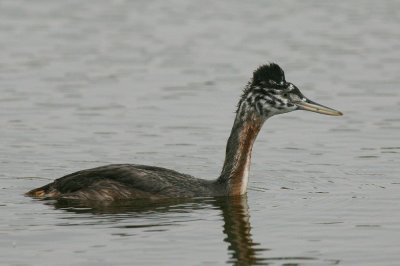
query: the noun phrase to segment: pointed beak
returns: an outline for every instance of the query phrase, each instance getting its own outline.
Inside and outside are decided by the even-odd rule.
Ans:
[[[308,99],[304,100],[306,101],[299,101],[294,103],[295,105],[299,107],[300,110],[305,110],[322,114],[334,116],[341,116],[343,115],[342,112],[338,111],[333,109],[319,104],[312,101]]]

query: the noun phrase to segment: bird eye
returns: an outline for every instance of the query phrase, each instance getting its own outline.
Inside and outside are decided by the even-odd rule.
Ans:
[[[284,96],[282,97],[288,98],[289,94],[286,92],[282,94]]]

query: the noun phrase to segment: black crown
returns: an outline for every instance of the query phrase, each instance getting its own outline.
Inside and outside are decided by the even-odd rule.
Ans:
[[[253,82],[252,80],[253,85],[258,85],[262,83],[268,83],[271,81],[273,81],[277,83],[286,82],[284,72],[280,67],[280,66],[274,63],[269,63],[271,64],[266,64],[261,66],[257,69],[254,71],[253,76]]]

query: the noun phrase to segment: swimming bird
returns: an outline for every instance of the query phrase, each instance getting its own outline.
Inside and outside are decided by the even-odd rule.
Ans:
[[[259,67],[254,71],[253,76],[245,87],[237,107],[236,115],[230,135],[227,142],[225,160],[219,177],[213,180],[200,179],[165,168],[144,165],[128,164],[113,164],[80,171],[61,177],[46,185],[29,191],[25,194],[36,198],[51,199],[59,199],[89,201],[117,201],[115,200],[178,198],[218,196],[233,196],[245,194],[248,183],[252,148],[258,134],[266,120],[273,116],[297,110],[305,110],[332,116],[342,116],[341,112],[316,103],[306,98],[294,84],[286,81],[284,71],[276,63],[269,63]]]

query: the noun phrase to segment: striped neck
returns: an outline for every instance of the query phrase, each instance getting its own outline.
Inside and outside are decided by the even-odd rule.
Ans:
[[[252,147],[259,132],[265,120],[260,116],[254,113],[246,114],[243,116],[238,113],[236,116],[230,136],[227,143],[225,160],[221,174],[217,181],[219,183],[226,184],[229,195],[241,195],[245,193],[247,188],[250,167]]]

